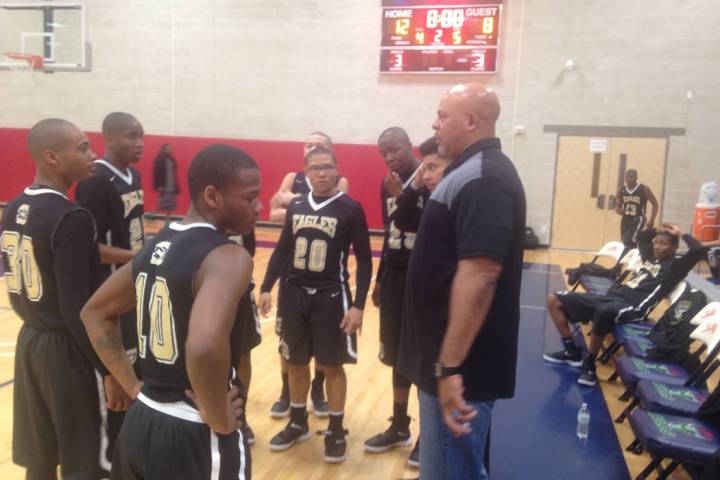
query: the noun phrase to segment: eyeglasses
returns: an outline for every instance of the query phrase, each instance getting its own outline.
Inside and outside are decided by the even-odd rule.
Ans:
[[[332,164],[323,164],[319,165],[315,165],[307,166],[306,169],[309,173],[313,173],[314,174],[322,172],[331,172],[335,170],[336,166]]]

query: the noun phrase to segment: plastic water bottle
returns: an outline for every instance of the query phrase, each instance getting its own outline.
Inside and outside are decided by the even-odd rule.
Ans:
[[[587,439],[589,430],[590,415],[587,403],[583,403],[578,413],[577,420],[577,437],[582,440]]]

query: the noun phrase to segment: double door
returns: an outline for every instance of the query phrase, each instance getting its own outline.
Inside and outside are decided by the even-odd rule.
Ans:
[[[658,200],[663,199],[663,191],[667,145],[667,138],[601,138],[593,137],[559,136],[555,180],[551,247],[558,248],[594,251],[609,241],[620,240],[620,216],[615,211],[618,190],[624,183],[625,172],[630,168],[638,171],[638,181],[650,187]]]

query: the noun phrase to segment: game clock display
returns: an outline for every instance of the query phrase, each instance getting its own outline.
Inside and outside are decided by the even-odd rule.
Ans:
[[[471,0],[459,5],[396,5],[403,2],[385,0],[382,12],[382,33],[380,71],[388,73],[495,73],[497,66],[498,35],[501,9],[501,4],[480,3],[473,5]],[[407,3],[422,3],[417,0],[411,0]]]

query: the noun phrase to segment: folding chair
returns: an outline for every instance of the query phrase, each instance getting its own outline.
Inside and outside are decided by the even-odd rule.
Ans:
[[[585,274],[581,274],[578,278],[578,282],[573,286],[572,291],[576,291],[578,286],[582,286],[585,291],[589,293],[605,294],[615,281],[614,279]],[[621,261],[625,247],[622,243],[613,241],[606,244],[599,250],[595,253],[594,257],[590,263],[595,265],[601,257],[613,258],[615,262],[611,268],[616,267]]]
[[[610,346],[604,348],[602,353],[598,358],[601,363],[606,364],[619,349],[625,346],[628,342],[636,340],[646,340],[655,323],[640,318],[637,322],[627,323],[613,326],[613,341]],[[688,287],[687,282],[681,281],[667,297],[670,304],[668,308],[672,308]],[[639,348],[648,346],[645,342],[639,341]],[[645,318],[654,310],[654,307],[646,311]],[[610,379],[615,380],[614,374]]]
[[[714,360],[708,369],[699,377],[700,383],[678,385],[673,383],[667,383],[657,379],[640,379],[634,390],[634,397],[631,402],[615,420],[616,423],[622,423],[632,410],[639,405],[644,406],[646,410],[662,413],[681,415],[693,415],[710,394],[708,390],[699,386],[720,366],[720,361]],[[707,305],[690,320],[691,324],[698,326],[692,335],[707,337],[707,332],[720,331],[720,303],[714,302]],[[699,358],[700,354],[712,344],[713,339],[709,338],[709,343],[704,341],[694,354]]]

